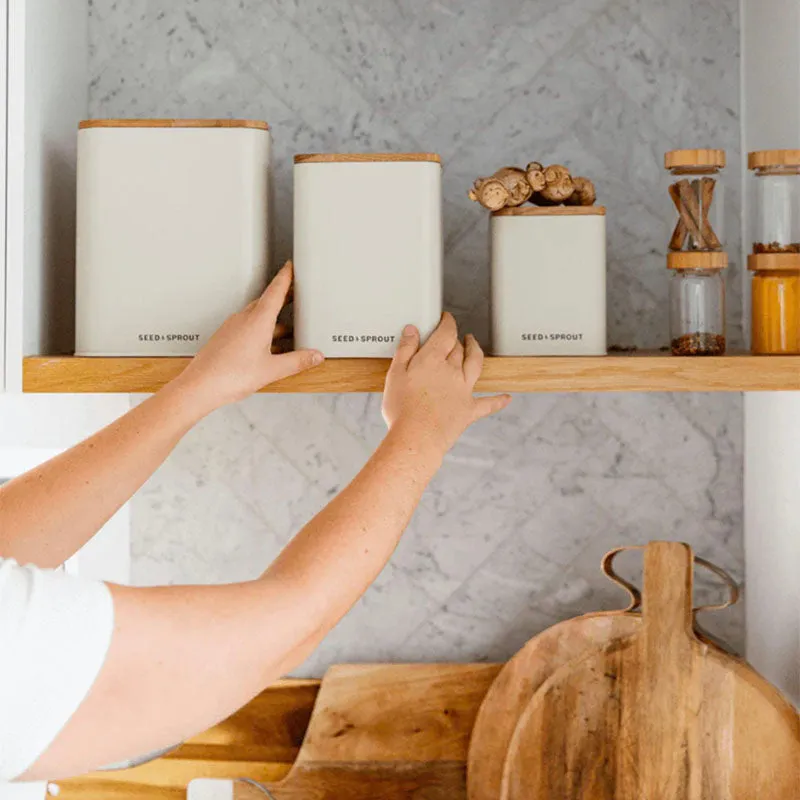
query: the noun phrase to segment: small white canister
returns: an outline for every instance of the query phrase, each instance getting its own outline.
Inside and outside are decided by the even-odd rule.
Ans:
[[[295,346],[320,350],[328,357],[392,357],[404,325],[415,324],[425,339],[438,324],[442,310],[442,215],[440,158],[434,154],[413,153],[409,154],[333,154],[299,155],[295,158],[294,177]]]
[[[605,208],[597,206],[553,207],[526,206],[504,209],[494,213],[491,219],[491,294],[492,354],[500,356],[562,356],[606,354],[606,241]]]
[[[266,122],[231,120],[92,120],[81,123],[78,139],[76,305],[76,354],[92,356],[183,356],[195,354],[224,320],[259,295],[266,284],[269,264],[268,216],[270,137]]]

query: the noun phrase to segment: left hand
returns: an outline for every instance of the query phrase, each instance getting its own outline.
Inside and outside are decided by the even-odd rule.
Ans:
[[[280,354],[272,354],[272,344],[276,334],[277,318],[287,299],[293,280],[293,265],[289,260],[276,275],[259,299],[252,302],[244,309],[228,318],[174,383],[193,391],[211,409],[243,399],[271,383],[321,364],[325,357],[321,352],[313,350],[298,350]]]

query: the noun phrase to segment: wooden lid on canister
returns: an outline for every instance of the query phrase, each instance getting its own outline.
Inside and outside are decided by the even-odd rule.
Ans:
[[[778,271],[782,270],[791,271],[796,271],[800,270],[800,253],[758,253],[748,255],[748,270],[755,271]]]
[[[722,269],[728,267],[728,256],[726,252],[718,251],[674,251],[667,254],[667,267],[670,269],[700,269],[707,270]]]
[[[748,156],[748,169],[762,169],[772,167],[800,167],[800,149],[784,149],[780,150],[766,150],[750,152]]]
[[[294,164],[315,163],[361,163],[384,162],[432,162],[441,164],[441,157],[435,153],[321,153],[319,154],[299,154],[294,157]]]
[[[517,217],[528,216],[587,216],[594,215],[605,216],[606,212],[606,208],[602,206],[542,206],[544,207],[526,205],[525,206],[509,207],[497,210],[492,212],[492,217],[519,216]]]
[[[680,149],[669,151],[664,156],[665,169],[700,167],[706,168],[711,167],[723,169],[726,165],[726,155],[723,149]]]
[[[265,130],[269,130],[268,122],[256,120],[226,119],[123,119],[98,119],[84,120],[79,123],[79,129],[108,128],[245,128]]]

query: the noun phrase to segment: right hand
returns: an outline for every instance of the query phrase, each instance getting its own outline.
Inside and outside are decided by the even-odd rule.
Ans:
[[[293,265],[289,260],[272,280],[262,295],[241,311],[228,318],[175,381],[180,387],[188,387],[194,396],[200,398],[207,410],[246,398],[268,384],[318,365],[324,360],[323,353],[313,350],[297,350],[278,355],[272,352],[273,338],[283,332],[277,322],[277,318],[286,301],[293,282]]]
[[[419,331],[412,325],[405,328],[387,376],[382,409],[384,418],[390,429],[400,427],[435,443],[444,453],[452,447],[464,431],[474,422],[502,410],[511,402],[511,396],[507,394],[480,398],[474,397],[473,390],[482,370],[483,353],[476,339],[471,334],[466,337],[463,344],[459,341],[456,323],[452,315],[445,312],[439,325],[421,348]]]

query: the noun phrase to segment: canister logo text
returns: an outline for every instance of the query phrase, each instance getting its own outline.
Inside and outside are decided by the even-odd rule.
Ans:
[[[139,342],[197,342],[201,336],[198,334],[172,333],[160,334],[147,333],[138,335]]]
[[[554,332],[550,333],[522,333],[520,338],[524,341],[579,341],[583,339],[583,333],[559,333]]]
[[[334,334],[331,338],[332,342],[337,343],[390,343],[396,340],[396,335],[370,335],[364,334],[360,335],[342,334]]]

